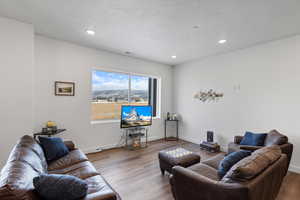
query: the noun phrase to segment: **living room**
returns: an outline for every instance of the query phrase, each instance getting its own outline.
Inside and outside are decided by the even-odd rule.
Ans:
[[[232,0],[226,2],[202,0],[148,1],[142,0],[120,1],[70,1],[46,0],[38,2],[33,0],[1,0],[0,5],[0,74],[1,92],[0,117],[2,124],[2,133],[0,159],[0,199],[71,199],[72,195],[64,197],[43,196],[32,180],[37,177],[46,177],[55,174],[72,175],[79,182],[85,196],[72,199],[123,199],[128,200],[143,199],[188,200],[199,199],[264,199],[291,200],[298,199],[300,180],[300,137],[297,132],[300,95],[297,95],[300,58],[297,54],[300,50],[299,2],[295,0],[256,1],[240,2]],[[226,158],[240,152],[252,152],[247,158],[258,156],[266,148],[276,159],[257,174],[241,183],[230,183],[204,175],[203,165],[213,158],[219,159],[215,174]],[[44,147],[42,140],[58,139],[58,143],[66,140],[64,148],[79,161],[58,169],[53,166],[58,160],[50,162],[47,157],[49,149]],[[151,123],[137,128],[123,128],[120,118],[126,106],[151,108]],[[64,132],[46,137],[35,143],[34,133],[45,134],[52,126]],[[248,145],[247,137],[262,136],[264,141],[259,145]],[[210,152],[199,147],[212,138],[216,152]],[[139,130],[146,131],[142,138],[134,140],[126,135]],[[34,160],[37,153],[39,158],[43,157],[41,166]],[[27,155],[29,143],[35,156]],[[14,172],[22,174],[21,179],[15,179]],[[271,192],[261,195],[257,188]],[[132,145],[140,147],[133,150],[125,147]],[[13,185],[24,181],[25,176],[28,183]],[[201,177],[207,182],[199,184]],[[228,172],[234,169],[232,162]],[[219,193],[224,197],[213,196]],[[221,187],[209,187],[215,184]],[[189,192],[188,185],[192,186]]]

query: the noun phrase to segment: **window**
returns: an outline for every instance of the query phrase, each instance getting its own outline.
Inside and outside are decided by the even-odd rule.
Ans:
[[[130,104],[135,105],[152,105],[154,117],[158,115],[158,107],[157,103],[158,93],[158,79],[156,78],[127,73],[111,72],[96,70],[92,70],[92,101],[91,105],[92,109],[91,117],[92,121],[99,120],[105,120],[120,119],[121,110],[121,106]]]

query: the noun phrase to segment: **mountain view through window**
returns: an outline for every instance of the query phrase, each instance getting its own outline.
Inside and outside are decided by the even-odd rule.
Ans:
[[[121,109],[121,105],[152,105],[151,96],[154,96],[152,86],[153,78],[138,75],[134,75],[123,73],[109,72],[97,70],[93,70],[92,73],[92,117],[91,115],[92,120],[101,120],[116,119],[120,119]],[[156,105],[156,99],[155,102]]]

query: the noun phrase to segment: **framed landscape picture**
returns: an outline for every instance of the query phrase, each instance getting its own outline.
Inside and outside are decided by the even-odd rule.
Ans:
[[[55,96],[74,96],[75,94],[75,83],[73,82],[66,82],[56,81],[55,84]]]

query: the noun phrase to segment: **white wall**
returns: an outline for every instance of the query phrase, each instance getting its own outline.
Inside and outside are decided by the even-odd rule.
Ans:
[[[246,130],[257,132],[267,132],[274,128],[287,135],[295,147],[292,162],[292,169],[300,171],[300,91],[300,36],[282,40],[230,53],[224,55],[214,56],[201,61],[192,62],[175,67],[174,78],[174,107],[177,112],[181,114],[183,121],[181,129],[181,138],[198,143],[201,139],[205,139],[205,132],[212,129],[217,135],[217,139],[222,146],[227,146],[227,142],[233,141],[233,135],[243,135]],[[198,90],[213,89],[224,94],[224,98],[215,103],[203,103],[193,98],[193,96]],[[240,90],[234,89],[240,86]]]
[[[120,132],[119,123],[95,124],[90,124],[91,109],[90,105],[91,95],[91,69],[102,68],[153,75],[161,77],[162,81],[162,115],[172,109],[172,68],[169,66],[132,58],[129,57],[83,47],[77,45],[40,36],[35,36],[35,121],[35,130],[39,131],[46,121],[51,120],[58,122],[58,125],[69,130],[61,137],[73,139],[77,145],[84,150],[91,151],[98,147],[110,147],[117,144],[120,140],[121,130]],[[75,97],[68,97],[54,96],[54,81],[74,81],[76,84]],[[150,130],[150,135],[152,139],[157,139],[163,137],[163,124],[162,120],[154,120],[154,123]]]
[[[21,136],[27,133],[28,134],[32,133],[33,123],[33,63],[33,29],[32,25],[22,23],[12,20],[4,18],[0,18],[0,93],[0,127],[1,132],[0,155],[0,167],[4,164],[12,147]]]
[[[158,76],[162,78],[162,114],[173,109],[172,103],[174,99],[174,108],[182,117],[180,136],[184,139],[199,143],[200,139],[204,139],[206,130],[213,130],[217,135],[217,140],[224,146],[233,139],[234,135],[243,134],[245,130],[264,132],[274,128],[289,136],[290,140],[295,146],[292,164],[294,170],[300,170],[300,160],[298,156],[300,152],[300,127],[298,118],[300,111],[300,97],[298,93],[300,82],[300,55],[300,36],[274,42],[222,55],[211,57],[204,60],[185,64],[175,67],[174,71],[168,66],[115,54],[83,47],[77,45],[40,36],[34,36],[32,25],[22,23],[0,17],[0,56],[1,60],[0,75],[0,89],[1,93],[0,116],[2,135],[1,141],[0,166],[4,163],[12,147],[20,136],[32,133],[32,129],[39,131],[46,121],[51,120],[57,121],[59,126],[69,129],[62,137],[73,139],[79,147],[85,150],[92,150],[97,147],[110,147],[118,143],[121,135],[118,123],[100,124],[90,124],[91,74],[91,69],[98,68],[104,68]],[[65,81],[74,81],[76,85],[76,97],[60,97],[54,96],[54,84],[56,80]],[[199,90],[211,88],[224,93],[224,98],[216,103],[202,103],[192,97]],[[163,137],[163,120],[155,120],[150,132],[153,139]],[[236,86],[240,86],[240,90],[235,90]],[[174,82],[174,95],[172,92]]]

